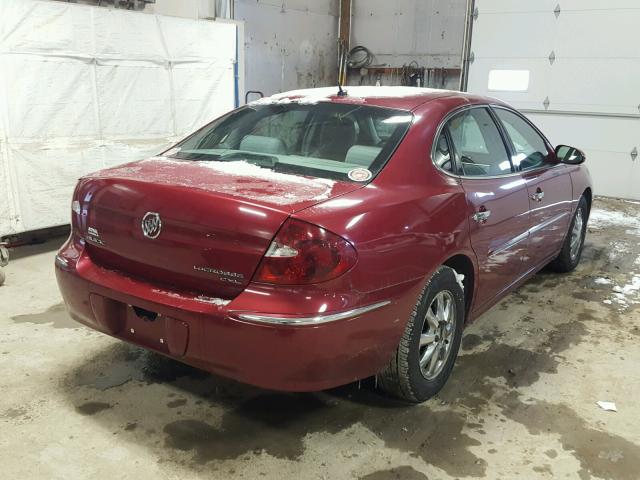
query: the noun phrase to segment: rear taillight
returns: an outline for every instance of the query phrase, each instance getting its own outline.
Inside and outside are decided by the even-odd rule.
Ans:
[[[296,285],[318,283],[333,279],[343,274],[353,267],[357,260],[357,254],[353,246],[346,240],[320,227],[295,219],[288,219],[281,228],[265,254],[255,274],[254,281],[266,283]]]

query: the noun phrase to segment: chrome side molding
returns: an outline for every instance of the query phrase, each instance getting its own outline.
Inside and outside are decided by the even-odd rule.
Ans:
[[[296,317],[290,317],[273,314],[241,313],[234,315],[238,318],[245,321],[260,323],[301,326],[308,325],[317,325],[355,317],[380,308],[392,303],[388,300],[369,305],[339,312],[324,314],[319,314],[314,316]]]

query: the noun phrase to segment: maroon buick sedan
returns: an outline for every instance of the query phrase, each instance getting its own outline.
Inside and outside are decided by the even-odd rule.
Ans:
[[[79,180],[72,202],[72,234],[56,256],[56,277],[71,317],[99,331],[226,377],[266,388],[291,391],[311,391],[325,389],[375,375],[384,389],[411,402],[422,402],[437,393],[451,373],[460,344],[463,327],[547,264],[560,273],[574,269],[580,260],[592,198],[591,182],[582,151],[566,146],[553,147],[529,120],[501,101],[449,91],[396,87],[351,87],[339,95],[337,88],[296,91],[265,98],[222,116],[157,157],[97,172]]]

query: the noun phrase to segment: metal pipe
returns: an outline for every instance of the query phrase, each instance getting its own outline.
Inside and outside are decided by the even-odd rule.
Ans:
[[[470,58],[472,32],[473,26],[473,14],[475,6],[475,0],[467,0],[465,16],[465,25],[463,37],[461,71],[459,85],[459,91],[466,91],[468,84],[469,56]]]

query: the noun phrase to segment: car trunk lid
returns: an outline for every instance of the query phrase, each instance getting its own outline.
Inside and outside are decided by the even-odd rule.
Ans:
[[[86,240],[88,253],[94,262],[171,289],[194,291],[213,297],[232,298],[245,288],[276,232],[289,215],[309,206],[356,189],[362,185],[278,173],[241,162],[217,166],[212,162],[176,161],[159,157],[98,172],[82,179],[75,194],[84,215],[78,227]]]

